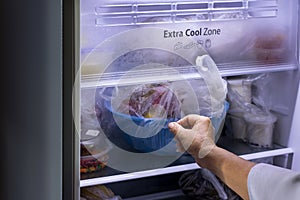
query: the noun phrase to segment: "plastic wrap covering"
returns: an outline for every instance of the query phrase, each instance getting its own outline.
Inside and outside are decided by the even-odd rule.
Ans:
[[[176,121],[182,117],[191,114],[199,114],[207,116],[211,118],[215,129],[215,140],[218,140],[222,128],[228,105],[225,101],[227,90],[226,82],[222,79],[210,56],[205,55],[197,58],[197,65],[194,69],[200,76],[197,78],[168,81],[167,80],[153,83],[123,84],[106,87],[99,87],[96,91],[96,111],[98,119],[102,129],[109,139],[118,145],[131,151],[152,152],[164,147],[164,155],[174,154],[176,149],[175,142],[173,139],[174,135],[167,129],[167,124],[172,121]],[[174,143],[167,148],[166,145],[171,142]],[[152,64],[148,64],[146,68],[150,68]]]
[[[269,77],[266,73],[258,76],[250,76],[244,79],[227,80],[229,81],[228,94],[228,98],[230,102],[231,106],[229,111],[229,115],[231,120],[232,129],[234,138],[241,139],[255,146],[265,148],[273,148],[273,131],[277,118],[271,111],[272,101],[270,100],[271,96],[265,90],[261,90],[269,83]],[[241,86],[237,87],[232,81],[236,82],[238,80],[239,80]],[[245,90],[238,90],[243,89]]]
[[[232,190],[227,186],[218,178],[210,171],[207,169],[203,168],[198,170],[189,171],[185,173],[180,177],[179,181],[179,185],[185,195],[191,199],[200,200],[241,200],[241,198]]]

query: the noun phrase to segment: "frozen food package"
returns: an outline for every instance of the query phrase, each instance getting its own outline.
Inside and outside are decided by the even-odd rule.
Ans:
[[[80,98],[81,112],[80,121],[81,119],[81,124],[80,128],[81,138],[85,138],[85,136],[87,136],[91,134],[92,133],[88,133],[88,131],[94,131],[96,135],[96,132],[100,133],[99,132],[100,128],[96,115],[95,110],[94,97],[95,93],[95,89],[83,89],[79,92],[81,93]]]
[[[244,118],[247,124],[247,141],[251,144],[258,147],[267,148],[272,148],[273,146],[273,131],[276,120],[277,122],[277,117],[273,114],[270,112],[265,111],[261,109],[254,105],[251,105],[251,107],[250,112],[245,113]]]
[[[237,92],[242,98],[245,103],[251,103],[252,101],[252,81],[246,77],[237,77],[233,78],[229,78],[227,79],[228,85],[231,89]]]
[[[232,190],[210,171],[209,170],[205,168],[201,168],[201,169],[194,170],[183,173],[179,179],[178,184],[182,191],[189,199],[200,200],[204,199],[211,200],[240,200],[241,198]]]
[[[246,141],[247,132],[246,128],[247,128],[246,120],[245,122],[244,116],[250,109],[250,104],[247,99],[249,93],[244,93],[243,85],[242,80],[244,79],[237,79],[239,83],[234,83],[234,84],[228,80],[228,93],[227,97],[230,104],[230,108],[228,112],[228,118],[230,122],[232,135],[233,138],[239,139],[243,141]],[[248,83],[245,91],[249,92]]]
[[[193,69],[195,73],[202,74],[197,78],[171,80],[167,80],[151,83],[138,83],[134,84],[118,85],[107,87],[99,87],[96,91],[96,111],[99,122],[103,131],[107,133],[108,137],[123,141],[127,141],[128,148],[132,147],[136,150],[144,152],[150,152],[155,151],[164,147],[171,142],[174,143],[170,148],[165,148],[165,155],[176,153],[176,147],[173,134],[169,130],[167,126],[169,122],[176,121],[189,114],[199,114],[210,117],[215,128],[215,139],[217,140],[220,135],[229,104],[225,101],[227,90],[227,85],[220,75],[212,59],[208,56],[204,55],[196,61],[197,65]],[[151,62],[147,67],[151,67]],[[132,77],[129,73],[127,77]]]
[[[95,136],[80,141],[80,172],[82,173],[86,173],[95,172],[101,170],[106,166],[109,159],[109,155],[108,154],[112,147],[111,147],[110,143],[106,142],[103,137]]]
[[[230,123],[231,129],[231,135],[233,138],[241,140],[245,142],[246,141],[247,133],[247,125],[244,119],[243,114],[244,114],[243,112],[239,112],[239,113],[232,114],[228,114],[227,116]]]
[[[260,74],[256,76],[253,77],[252,88],[253,88],[252,97],[253,103],[262,109],[266,111],[270,111],[272,106],[273,106],[273,102],[271,93],[270,89],[266,89],[271,87],[271,78],[268,73],[263,73],[265,74]]]
[[[247,77],[239,77],[232,79],[228,79],[228,99],[231,106],[229,110],[229,118],[231,123],[232,135],[234,138],[241,139],[246,142],[254,146],[262,148],[272,148],[273,132],[274,126],[277,119],[275,115],[271,113],[272,102],[270,98],[269,91],[265,89],[267,85],[270,84],[268,74],[260,74],[256,75],[252,75]],[[248,91],[249,95],[251,92],[251,103],[244,97],[248,97],[247,92],[245,95],[245,91]]]
[[[94,98],[95,93],[95,89],[81,89],[81,99],[80,97],[81,104],[81,112],[80,119],[81,117],[80,130],[80,173],[86,173],[98,171],[105,167],[109,159],[108,154],[112,147],[110,145],[103,136],[103,132],[102,132],[96,116]]]

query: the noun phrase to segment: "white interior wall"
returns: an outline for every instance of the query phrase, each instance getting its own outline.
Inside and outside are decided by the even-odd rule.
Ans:
[[[296,103],[293,121],[292,124],[291,133],[289,143],[289,145],[294,151],[295,152],[292,165],[292,169],[298,171],[300,171],[300,131],[300,91],[299,86],[298,91],[297,101]]]

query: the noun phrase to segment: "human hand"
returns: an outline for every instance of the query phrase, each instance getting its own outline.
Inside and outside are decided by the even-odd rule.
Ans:
[[[203,158],[216,146],[214,140],[214,128],[212,125],[211,120],[207,117],[194,114],[190,114],[192,115],[188,115],[176,122],[172,122],[168,125],[171,132],[175,134],[175,138],[177,141],[177,150],[182,152],[186,151],[191,154],[195,158],[199,158],[199,159]]]

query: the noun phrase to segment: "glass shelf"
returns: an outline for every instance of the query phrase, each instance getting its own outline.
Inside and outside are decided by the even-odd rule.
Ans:
[[[277,60],[277,63],[276,61],[267,63],[265,62],[254,61],[250,62],[244,62],[224,63],[219,63],[218,66],[220,73],[223,77],[230,76],[246,75],[262,73],[273,72],[285,71],[294,70],[298,69],[298,65],[297,61],[285,62],[286,61]]]
[[[220,74],[224,77],[233,76],[254,74],[263,73],[284,71],[297,70],[298,66],[297,62],[281,62],[267,63],[254,61],[252,62],[245,62],[221,63],[217,64]],[[119,77],[122,77],[126,72],[122,73],[114,74],[113,75],[109,73],[105,74],[97,75],[98,74],[85,75],[81,77],[81,81],[80,88],[88,88],[103,87],[112,86],[120,84]],[[152,73],[151,78],[151,82],[166,80],[173,80],[175,81],[179,79],[194,79],[201,78],[198,73],[186,72],[192,67],[182,67],[178,69],[179,73],[183,73],[179,77],[178,74],[167,74],[160,71],[158,73],[157,71],[151,72],[151,70],[147,73]],[[128,79],[127,82],[123,81],[122,80],[122,84],[130,84],[143,82],[147,82],[147,77],[143,74],[136,72],[136,76],[132,76],[132,79]]]
[[[179,172],[191,170],[200,168],[199,167],[191,156],[187,154],[184,154],[178,159],[167,167],[163,168],[127,173],[115,170],[109,167],[105,167],[105,168],[98,172],[87,174],[82,174],[81,176],[80,187],[85,187],[94,185],[111,183],[136,179],[154,176]],[[243,158],[248,160],[252,160],[283,155],[292,154],[293,150],[291,148],[287,148],[280,146],[274,145],[274,148],[270,149],[262,148],[257,148],[239,140],[235,139],[225,136],[221,136],[217,144],[217,145],[230,151]]]

